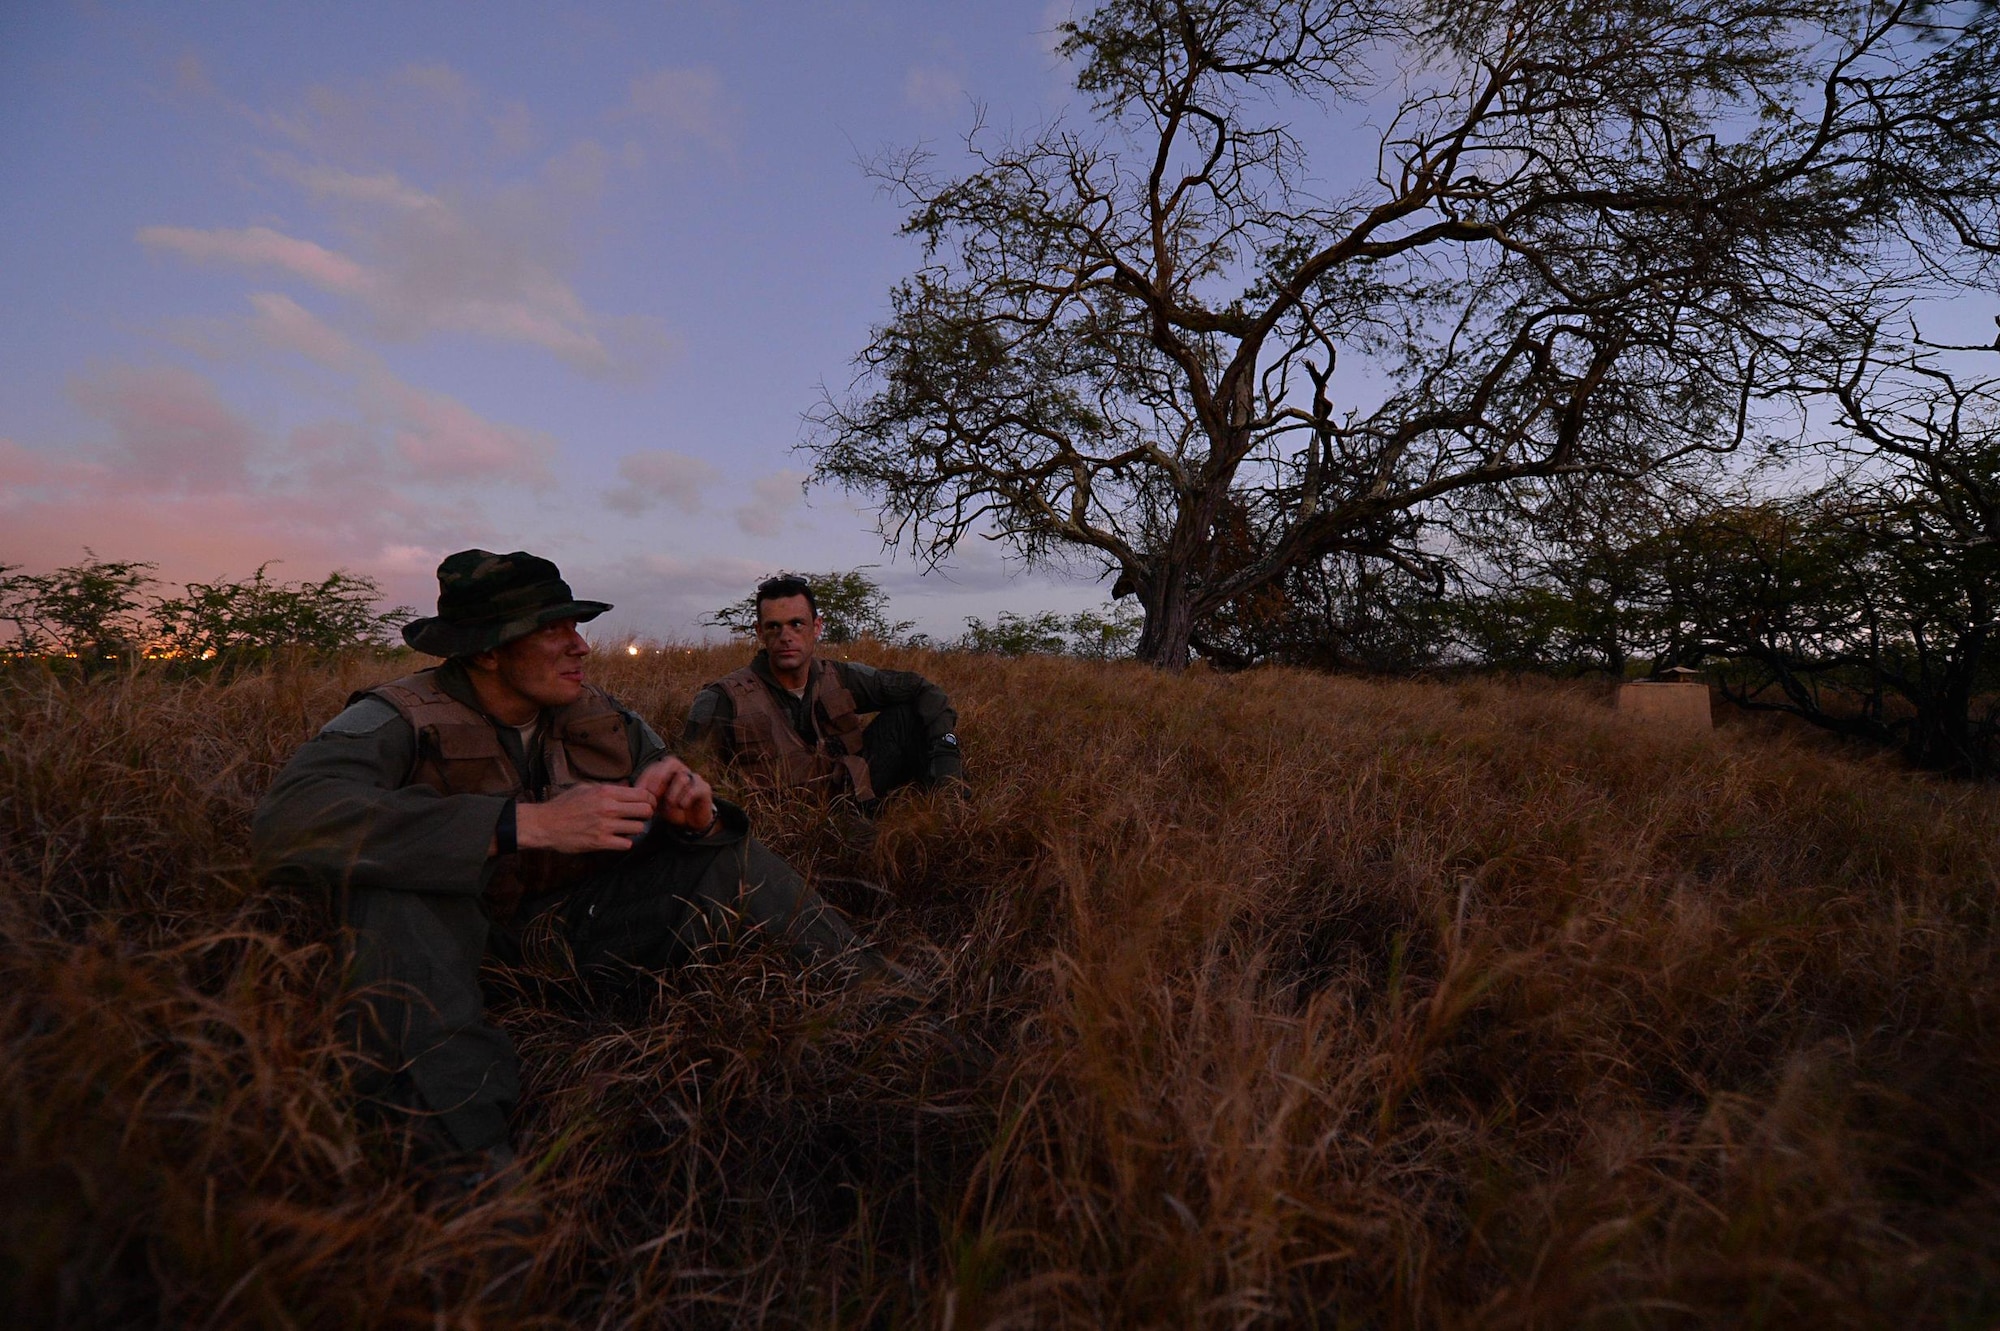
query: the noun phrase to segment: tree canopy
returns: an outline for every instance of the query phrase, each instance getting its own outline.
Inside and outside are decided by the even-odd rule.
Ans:
[[[1756,385],[1845,335],[1828,311],[1872,311],[1993,257],[1997,27],[1991,7],[1763,0],[1723,8],[1684,0],[1111,0],[1062,30],[1093,124],[1058,121],[1021,137],[975,129],[968,172],[942,175],[922,151],[881,160],[875,169],[910,202],[905,231],[923,242],[925,262],[895,289],[847,393],[829,393],[815,414],[816,476],[877,500],[885,536],[937,560],[975,531],[997,535],[1026,560],[1093,559],[1144,607],[1139,656],[1169,669],[1184,663],[1199,626],[1314,561],[1346,555],[1421,567],[1426,519],[1469,493],[1581,475],[1633,476],[1737,444],[1749,424]],[[1373,146],[1366,168],[1340,175],[1359,135]]]

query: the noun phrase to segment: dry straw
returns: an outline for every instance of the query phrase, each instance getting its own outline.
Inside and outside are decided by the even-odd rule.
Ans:
[[[719,958],[594,1010],[575,993],[494,977],[499,1017],[524,1053],[529,1095],[517,1128],[535,1183],[456,1215],[425,1209],[399,1133],[354,1118],[330,1002],[339,980],[313,903],[263,898],[244,872],[247,815],[278,762],[388,662],[288,663],[219,683],[146,673],[74,684],[19,670],[0,679],[1,1215],[9,1325],[330,1326],[1980,1326],[2000,1315],[2000,986],[1993,945],[2000,802],[1986,789],[1937,783],[1768,729],[1673,737],[1623,723],[1597,698],[1548,684],[1385,684],[1278,671],[1162,678],[1131,667],[858,650],[940,678],[959,703],[975,802],[903,801],[865,851],[823,810],[757,810],[766,837],[821,878],[876,877],[886,893],[838,885],[839,903],[938,992],[931,1009],[837,989],[763,954]],[[669,731],[697,685],[736,664],[733,652],[682,649],[599,660],[599,677]]]

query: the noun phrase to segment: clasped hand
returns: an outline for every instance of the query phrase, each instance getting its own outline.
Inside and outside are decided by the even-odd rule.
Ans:
[[[543,803],[520,803],[516,810],[516,840],[521,849],[545,849],[569,854],[628,849],[653,818],[696,832],[707,831],[714,819],[713,791],[707,782],[677,759],[667,757],[643,770],[633,786],[582,783]]]

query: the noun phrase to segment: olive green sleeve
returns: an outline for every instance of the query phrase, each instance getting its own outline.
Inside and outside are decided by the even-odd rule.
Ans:
[[[349,708],[294,754],[257,807],[252,822],[252,856],[261,879],[276,885],[328,889],[351,886],[476,896],[483,891],[490,867],[487,852],[507,798],[499,795],[443,795],[427,787],[404,785],[415,758],[415,738],[408,724],[385,703],[368,698]]]
[[[634,774],[669,752],[668,745],[649,723],[635,713],[621,707],[625,715],[628,741],[631,748]]]
[[[837,673],[854,698],[859,712],[877,712],[894,705],[911,704],[926,730],[929,751],[931,780],[963,780],[964,770],[956,733],[958,715],[941,687],[916,672],[884,670],[859,662],[842,661],[834,663]]]
[[[728,723],[734,719],[734,703],[720,684],[711,684],[698,691],[691,705],[681,738],[681,746],[685,748],[698,746],[712,742],[720,747],[728,730]]]

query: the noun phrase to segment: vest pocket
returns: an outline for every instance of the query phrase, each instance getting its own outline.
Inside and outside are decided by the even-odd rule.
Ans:
[[[504,793],[518,788],[518,776],[492,736],[483,729],[467,726],[426,727],[421,736],[417,778],[424,784],[432,784],[446,793]],[[423,781],[426,766],[435,774],[435,781]]]
[[[561,739],[572,773],[577,777],[601,783],[622,780],[632,773],[632,759],[623,716],[614,713],[582,720],[564,729]]]

